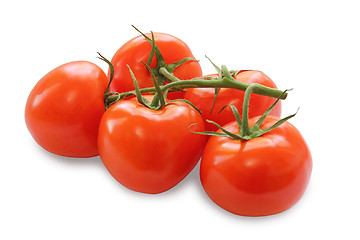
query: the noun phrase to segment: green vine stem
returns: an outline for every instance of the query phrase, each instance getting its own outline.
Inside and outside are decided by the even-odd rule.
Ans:
[[[172,73],[168,72],[166,68],[160,68],[159,71],[165,77],[173,81],[165,85],[160,86],[160,90],[163,92],[168,91],[172,91],[180,89],[195,88],[230,88],[245,91],[250,85],[236,80],[229,74],[229,72],[225,66],[221,66],[225,76],[217,78],[200,77],[187,80],[181,80],[175,77]],[[257,83],[257,87],[251,90],[253,93],[274,98],[286,99],[287,93],[277,89],[271,88],[258,84]],[[135,90],[132,91],[109,95],[107,102],[111,105],[117,101],[136,94]],[[150,87],[146,88],[139,89],[139,93],[156,93],[156,87]]]
[[[172,74],[171,74],[164,68],[160,68],[159,72],[168,78],[170,78],[174,81],[172,82],[164,86],[163,85],[163,90],[171,89],[173,88],[180,87],[184,89],[189,88],[231,88],[240,90],[245,91],[249,86],[249,84],[237,81],[232,77],[224,64],[222,67],[223,71],[226,76],[221,78],[211,79],[210,81],[203,78],[196,78],[188,80],[180,81]],[[261,85],[253,90],[253,93],[274,98],[277,98],[281,97],[281,99],[286,99],[287,94],[283,94],[283,91],[277,89],[271,88]],[[175,82],[174,79],[177,79]]]

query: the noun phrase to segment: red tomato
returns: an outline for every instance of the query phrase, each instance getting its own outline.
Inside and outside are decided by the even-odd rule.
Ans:
[[[233,104],[239,111],[242,115],[244,92],[240,90],[224,88],[220,89],[211,113],[210,112],[214,97],[214,88],[189,88],[185,94],[185,98],[194,104],[197,108],[201,110],[204,119],[212,120],[222,126],[230,122],[235,120],[234,116],[230,108],[226,108],[219,112],[225,105]],[[267,87],[276,88],[275,83],[265,74],[259,71],[248,70],[250,71],[241,71],[235,76],[235,80],[249,84],[254,83],[258,83]],[[261,115],[274,103],[276,99],[269,97],[253,94],[250,99],[249,108],[249,118],[255,117]],[[279,101],[269,115],[277,116],[281,116],[281,105]],[[205,129],[208,131],[216,131],[217,127],[215,125],[205,122]],[[207,75],[216,78],[217,74]]]
[[[186,177],[197,163],[201,155],[205,141],[205,136],[199,135],[189,132],[188,128],[192,123],[197,123],[193,128],[200,131],[204,129],[201,115],[193,108],[189,105],[183,102],[174,102],[167,105],[161,110],[152,110],[138,103],[136,99],[132,99],[120,101],[111,106],[105,113],[101,121],[99,131],[99,139],[98,143],[100,156],[105,166],[113,177],[124,186],[135,191],[154,194],[163,192],[173,187]],[[148,100],[153,97],[147,96]]]
[[[141,61],[146,63],[150,54],[151,48],[152,47],[143,36],[138,36],[128,41],[116,52],[111,61],[114,67],[114,77],[110,87],[110,91],[115,91],[120,93],[134,90],[134,84],[128,69],[127,65],[129,65],[138,81],[138,83],[140,88],[153,87],[153,82],[151,77],[145,66]],[[163,33],[154,33],[155,44],[159,47],[166,64],[170,64],[188,57],[194,58],[194,57],[189,48],[183,41],[171,35]],[[194,61],[189,61],[176,68],[174,72],[173,72],[176,77],[182,80],[187,80],[196,77],[202,76],[202,71],[198,62]],[[183,92],[178,92],[176,93],[169,93],[168,97],[169,99],[182,98],[186,94]],[[156,57],[155,55],[150,66],[152,68],[156,66]],[[150,38],[151,38],[151,34],[145,34]]]
[[[56,68],[43,77],[36,85],[31,92],[28,98],[25,109],[25,119],[27,127],[35,141],[41,146],[48,151],[55,154],[68,157],[90,157],[98,155],[97,144],[97,136],[99,123],[104,112],[103,96],[108,82],[108,78],[101,68],[92,63],[84,61],[78,61],[65,64]]]
[[[294,126],[287,122],[273,130],[259,137],[246,141],[234,140],[227,137],[211,137],[205,148],[201,162],[200,169],[200,176],[203,187],[210,198],[218,205],[228,211],[235,214],[247,216],[262,216],[275,214],[286,210],[295,204],[302,196],[308,184],[312,169],[312,159],[308,146],[300,133]],[[270,116],[265,119],[261,129],[269,127],[275,123],[279,118]],[[225,129],[233,133],[238,133],[238,127],[235,121],[224,126]],[[251,127],[258,118],[249,121]]]

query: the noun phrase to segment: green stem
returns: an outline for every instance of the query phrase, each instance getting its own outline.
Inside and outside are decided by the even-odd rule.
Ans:
[[[182,81],[174,76],[174,75],[168,72],[166,68],[163,67],[159,69],[159,72],[167,78],[171,80],[172,82],[162,87],[164,90],[174,88],[200,88],[198,87],[205,88],[231,88],[240,90],[244,91],[248,88],[249,84],[248,84],[234,80],[229,74],[230,78],[226,76],[224,79],[216,80],[204,80],[196,79],[184,80]],[[284,94],[283,91],[276,89],[267,87],[259,84],[254,90],[253,88],[253,93],[274,98],[286,99],[287,93]],[[225,66],[222,66],[222,69],[225,70],[225,74],[228,72]]]
[[[198,77],[193,79],[187,80],[181,80],[177,78],[164,67],[159,68],[160,75],[161,74],[172,82],[169,83],[160,87],[161,91],[163,92],[167,91],[191,88],[229,88],[241,90],[246,91],[250,85],[242,82],[237,81],[232,78],[227,77],[215,79],[210,79],[206,77]],[[286,99],[287,93],[277,89],[271,88],[258,84],[251,91],[256,94],[271,97],[273,98]],[[116,95],[112,94],[107,94],[107,102],[113,103],[124,98],[129,96],[136,95],[136,91],[134,89],[133,91],[125,92]],[[138,93],[151,93],[153,94],[157,92],[155,87],[149,87],[147,88],[138,89]],[[223,66],[223,70],[227,71]]]
[[[184,80],[180,80],[170,73],[164,68],[160,68],[160,72],[167,78],[172,78],[173,82],[163,86],[160,86],[162,91],[163,91],[181,88],[185,89],[186,88],[231,88],[240,90],[245,91],[250,85],[236,80],[232,81],[227,78],[222,79],[218,80],[217,79],[209,80],[203,80],[198,78],[196,79]],[[276,89],[271,88],[258,84],[257,87],[252,90],[255,94],[266,96],[274,98],[286,99],[288,93],[283,93],[283,91]],[[148,87],[150,88],[144,88],[140,89],[140,93],[155,93],[156,91],[155,87]],[[135,95],[135,91],[125,92],[120,94],[120,100],[128,96]]]
[[[248,110],[250,98],[252,91],[259,87],[263,86],[262,85],[255,83],[253,83],[247,88],[244,94],[243,106],[242,121],[241,127],[241,131],[240,131],[242,136],[249,136],[251,133],[250,126],[249,128],[248,113],[249,112]]]

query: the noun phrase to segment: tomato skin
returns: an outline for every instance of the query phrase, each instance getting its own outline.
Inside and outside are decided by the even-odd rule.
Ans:
[[[114,77],[110,87],[110,91],[115,91],[120,93],[134,90],[134,84],[128,69],[127,65],[129,65],[137,80],[140,88],[153,87],[153,82],[151,77],[145,66],[141,61],[146,63],[150,54],[151,46],[145,38],[140,35],[128,41],[116,52],[111,61],[114,67]],[[181,40],[171,35],[163,33],[154,33],[155,42],[159,48],[166,64],[174,63],[187,57],[195,58],[187,45]],[[182,80],[187,80],[196,77],[202,76],[202,71],[199,63],[195,61],[189,61],[176,68],[173,73],[176,77]],[[183,98],[185,94],[184,92],[174,92],[168,94],[168,98],[171,99]],[[150,66],[152,68],[156,66],[156,57],[155,55]],[[150,38],[151,38],[151,34],[144,34]]]
[[[233,89],[221,88],[217,96],[216,101],[211,113],[210,112],[214,97],[214,88],[189,88],[185,94],[185,98],[194,104],[197,108],[201,110],[204,119],[212,120],[222,126],[230,122],[235,120],[234,116],[230,108],[226,108],[219,112],[225,105],[233,104],[238,109],[241,116],[243,105],[244,91]],[[258,83],[267,87],[276,88],[275,83],[266,75],[260,71],[250,70],[244,70],[246,71],[241,71],[235,76],[235,80],[249,84],[254,83]],[[276,99],[264,96],[253,94],[250,99],[249,108],[249,118],[252,118],[261,115],[274,103]],[[269,115],[277,116],[281,116],[281,103],[278,102]],[[205,129],[208,131],[215,131],[218,129],[215,125],[205,122]],[[216,78],[218,74],[213,74],[208,76]]]
[[[35,141],[46,150],[50,152],[61,156],[82,158],[91,157],[98,155],[97,142],[98,127],[102,116],[105,110],[103,100],[103,96],[108,82],[108,78],[101,68],[92,63],[84,61],[75,61],[60,66],[56,68],[43,77],[35,86],[28,97],[25,109],[25,121],[28,129]]]
[[[193,108],[189,105],[183,102],[177,102],[171,103],[160,110],[154,111],[138,103],[136,99],[132,99],[120,101],[111,106],[105,113],[101,121],[99,131],[99,139],[98,143],[100,156],[105,166],[113,177],[122,185],[134,191],[153,194],[160,193],[166,191],[174,186],[187,176],[197,163],[202,153],[205,142],[205,136],[192,133],[187,129],[191,124],[198,123],[191,128],[197,131],[203,131],[204,127],[201,115]],[[153,97],[147,96],[148,100]]]
[[[302,196],[307,186],[310,179],[312,168],[312,159],[309,149],[300,133],[294,126],[286,122],[279,127],[267,133],[260,137],[247,141],[233,140],[226,137],[211,137],[205,148],[201,162],[200,169],[200,176],[203,187],[208,195],[217,205],[230,212],[238,215],[249,216],[263,216],[270,215],[282,212],[288,209],[296,203]],[[270,116],[265,121],[262,128],[271,126],[279,118]],[[233,122],[226,125],[225,128],[231,132],[238,133],[237,123]],[[250,126],[252,126],[258,118],[250,120]]]

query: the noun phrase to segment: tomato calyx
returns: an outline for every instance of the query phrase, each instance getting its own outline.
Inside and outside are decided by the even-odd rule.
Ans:
[[[267,128],[263,129],[260,128],[263,122],[277,103],[281,98],[281,96],[264,112],[254,125],[250,128],[249,124],[248,111],[250,96],[253,91],[261,85],[257,83],[253,83],[245,90],[243,105],[242,120],[239,113],[236,107],[230,104],[223,107],[220,112],[226,107],[230,107],[234,115],[239,129],[239,133],[233,133],[228,131],[217,123],[213,121],[207,120],[206,121],[217,126],[222,132],[204,131],[206,132],[195,132],[190,129],[194,124],[189,126],[189,131],[198,134],[214,136],[228,137],[237,140],[245,141],[259,137],[268,132],[269,132],[278,127],[285,122],[296,115],[298,110],[293,114],[279,120],[271,126]],[[282,92],[284,94],[291,89],[286,90]]]
[[[167,64],[166,63],[162,55],[160,50],[156,44],[154,38],[154,34],[151,30],[151,39],[134,26],[132,24],[132,27],[142,35],[149,43],[152,46],[151,51],[146,64],[150,66],[153,60],[153,57],[156,56],[156,66],[152,68],[147,69],[149,73],[154,75],[157,78],[159,85],[163,85],[167,80],[169,82],[180,81],[180,79],[176,78],[173,73],[175,70],[177,68],[183,64],[189,61],[199,61],[195,59],[190,57],[187,57],[183,59],[173,63]],[[168,76],[164,76],[161,72],[161,71],[166,72]],[[176,91],[182,91],[181,87]]]
[[[169,90],[169,89],[163,91],[155,75],[151,70],[150,66],[146,63],[142,62],[143,63],[150,74],[154,85],[155,90],[155,94],[152,101],[150,102],[143,96],[141,95],[141,91],[135,76],[129,65],[126,66],[129,68],[130,74],[133,80],[135,88],[135,93],[138,102],[146,107],[155,111],[159,110],[163,108],[170,103],[177,101],[182,101],[188,104],[201,114],[201,111],[193,105],[190,101],[183,99],[176,99],[168,101],[166,101],[166,97]]]
[[[209,57],[205,56],[210,62],[216,70],[218,74],[218,78],[214,78],[217,80],[221,80],[226,77],[228,79],[232,81],[237,81],[233,78],[242,70],[234,71],[235,70],[228,71],[228,70],[225,65],[221,65],[223,66],[221,68],[216,65]],[[221,88],[214,88],[214,97],[210,110],[210,114],[211,114],[216,101],[216,99],[219,93],[220,89]]]

